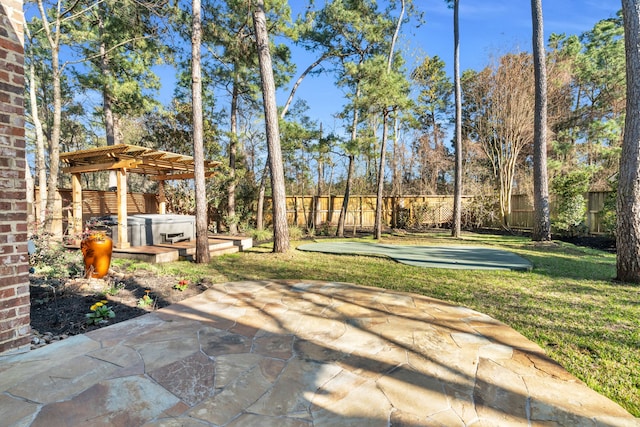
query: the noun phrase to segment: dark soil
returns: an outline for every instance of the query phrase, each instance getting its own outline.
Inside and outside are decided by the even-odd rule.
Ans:
[[[568,242],[578,246],[583,246],[592,248],[613,253],[615,253],[616,249],[616,243],[615,238],[607,236],[577,236],[571,237],[565,236],[561,236],[557,237],[555,236],[553,237],[566,242]]]
[[[159,276],[147,270],[139,270],[132,272],[112,267],[108,276],[102,279],[88,279],[78,278],[62,280],[58,279],[48,279],[31,275],[30,281],[31,305],[31,325],[35,337],[46,335],[56,337],[80,334],[105,326],[131,319],[178,302],[201,293],[209,287],[210,283],[189,283],[184,292],[174,288],[182,278],[170,276]],[[615,240],[607,237],[589,237],[559,238],[554,235],[555,239],[566,241],[577,245],[615,252]],[[86,315],[91,312],[90,307],[100,300],[107,300],[107,305],[112,308],[116,316],[103,324],[88,324]],[[147,294],[153,301],[152,305],[139,306],[140,299]]]
[[[31,325],[33,333],[36,337],[45,335],[57,337],[80,334],[105,326],[124,321],[178,302],[201,293],[209,287],[207,283],[189,283],[186,289],[182,291],[174,288],[182,279],[170,276],[159,276],[146,270],[139,270],[134,272],[124,271],[112,267],[108,275],[101,279],[91,279],[77,278],[64,280],[43,278],[32,275],[30,279],[31,309]],[[91,312],[91,305],[103,300],[114,311],[115,317],[102,324],[89,324],[86,315]],[[146,294],[154,301],[148,305],[139,305],[140,301]]]

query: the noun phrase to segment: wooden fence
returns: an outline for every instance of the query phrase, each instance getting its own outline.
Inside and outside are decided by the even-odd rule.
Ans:
[[[451,223],[453,215],[453,196],[404,196],[400,197],[383,197],[382,221],[384,225],[400,228],[407,226],[440,227]],[[287,213],[289,224],[301,227],[326,224],[337,225],[344,196],[288,196],[287,201]],[[375,214],[376,196],[350,196],[344,227],[373,227],[375,222]],[[534,221],[533,201],[529,195],[512,195],[512,210],[510,222],[513,229],[532,230]],[[585,222],[591,234],[605,233],[601,220],[603,207],[609,192],[590,192],[584,195],[587,201]],[[473,200],[474,196],[463,196],[463,207]],[[550,203],[552,218],[556,211],[556,202],[552,199]],[[487,226],[496,226],[500,224],[483,224]]]
[[[382,221],[385,225],[400,228],[408,226],[415,227],[441,227],[448,224],[452,221],[453,196],[419,196],[383,197]],[[287,196],[287,216],[290,224],[302,227],[337,224],[344,196]],[[360,228],[374,227],[376,197],[371,195],[356,195],[350,197],[345,220],[345,227]],[[92,217],[117,214],[116,192],[89,190],[83,190],[83,222]],[[531,197],[526,195],[513,195],[512,202],[511,227],[525,230],[533,228],[533,205]],[[591,234],[604,233],[601,221],[602,211],[608,192],[591,192],[586,194],[587,208],[585,215],[585,222]],[[151,213],[158,213],[158,202],[156,194],[128,193],[127,198],[128,214]],[[66,228],[71,204],[71,190],[61,189],[56,196],[57,212],[62,212],[54,218],[55,230],[62,234]],[[39,196],[36,188],[34,207],[34,215],[39,219]],[[266,200],[265,221],[270,222],[270,200]],[[463,207],[473,200],[474,196],[463,196]],[[553,217],[556,203],[551,199],[551,211]]]
[[[605,202],[610,192],[589,192],[584,195],[587,205],[585,216],[585,223],[588,228],[590,234],[601,234],[606,232],[603,227],[602,222],[602,213]],[[534,221],[533,202],[531,196],[525,195],[513,195],[511,199],[512,205],[511,221],[510,222],[513,228],[529,230],[533,228]],[[556,212],[556,203],[552,196],[550,203],[551,214],[552,218]]]
[[[83,212],[83,223],[92,217],[98,217],[108,215],[117,215],[117,207],[118,205],[115,192],[111,191],[82,190]],[[55,235],[63,235],[67,227],[68,222],[71,215],[72,194],[70,189],[59,189],[55,199],[56,207],[54,211],[53,224],[53,230]],[[159,209],[158,198],[157,194],[139,193],[127,193],[127,206],[128,214],[158,213]],[[39,192],[36,187],[34,199],[33,213],[36,218],[40,218]]]
[[[383,197],[382,223],[394,227],[416,226],[438,227],[452,222],[453,212],[453,196],[411,196]],[[288,196],[287,201],[287,213],[289,224],[301,227],[325,224],[337,224],[344,199],[344,196]],[[376,197],[367,195],[350,196],[345,218],[345,227],[373,227],[375,222]],[[464,196],[463,204],[471,200],[472,196]]]

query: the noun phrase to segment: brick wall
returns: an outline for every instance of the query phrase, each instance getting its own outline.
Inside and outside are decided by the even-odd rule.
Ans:
[[[23,95],[24,91],[23,10],[23,0],[3,0],[0,4],[0,354],[28,350],[30,341],[30,311],[27,242],[27,210],[25,173],[26,157],[24,131],[24,114]]]

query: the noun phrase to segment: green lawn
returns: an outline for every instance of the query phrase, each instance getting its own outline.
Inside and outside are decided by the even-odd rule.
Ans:
[[[247,252],[214,258],[208,266],[176,263],[156,267],[163,271],[193,280],[206,279],[215,282],[254,279],[311,279],[346,282],[418,293],[469,307],[501,320],[544,348],[550,356],[595,390],[619,403],[635,416],[640,417],[640,286],[616,283],[612,279],[615,275],[615,255],[558,242],[537,245],[524,238],[467,234],[460,240],[454,240],[443,235],[423,235],[385,236],[381,242],[409,245],[459,244],[490,245],[514,252],[532,261],[535,267],[532,272],[427,269],[401,264],[388,259],[362,256],[332,255],[297,251],[294,247],[305,242],[292,242],[292,250],[285,254],[272,254],[268,245],[254,248]]]

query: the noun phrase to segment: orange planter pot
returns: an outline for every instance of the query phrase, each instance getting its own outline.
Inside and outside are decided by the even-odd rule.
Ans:
[[[111,238],[103,233],[96,233],[88,236],[83,239],[81,243],[81,249],[83,254],[85,270],[85,278],[101,278],[108,274],[112,253],[113,242]]]

